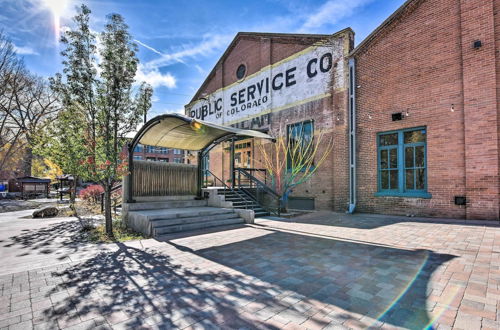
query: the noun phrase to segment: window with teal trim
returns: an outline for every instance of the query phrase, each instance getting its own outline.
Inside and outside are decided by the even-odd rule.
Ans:
[[[288,145],[287,160],[287,168],[291,169],[294,164],[300,163],[300,158],[304,158],[307,157],[308,153],[312,152],[313,126],[313,121],[309,120],[300,123],[292,124],[287,126],[287,141]],[[305,171],[305,167],[303,170]]]
[[[415,128],[389,132],[379,133],[377,138],[378,148],[378,191],[377,195],[419,197],[428,198],[432,197],[427,192],[427,175],[426,152],[426,128]]]

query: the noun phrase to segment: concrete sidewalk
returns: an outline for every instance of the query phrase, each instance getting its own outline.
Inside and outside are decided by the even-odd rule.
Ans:
[[[13,212],[0,213],[0,259],[3,265],[0,269],[0,275],[25,271],[55,265],[84,260],[103,252],[110,252],[118,250],[115,244],[98,244],[82,241],[80,233],[81,226],[78,220],[73,217],[50,218],[42,219],[31,219],[32,210],[25,210]],[[140,240],[129,244],[140,244]]]

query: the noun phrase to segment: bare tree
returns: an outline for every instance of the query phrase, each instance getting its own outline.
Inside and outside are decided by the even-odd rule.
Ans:
[[[266,168],[271,179],[273,188],[281,197],[281,208],[286,208],[289,194],[293,188],[309,180],[312,176],[322,165],[327,159],[333,148],[333,137],[327,138],[325,131],[317,131],[313,135],[305,134],[304,130],[302,126],[297,126],[294,132],[287,132],[279,131],[275,143],[260,144],[259,149],[263,159],[263,164]]]
[[[24,175],[30,175],[33,156],[33,147],[35,143],[35,138],[38,133],[56,114],[60,107],[54,92],[50,89],[47,81],[28,72],[23,63],[17,56],[10,41],[0,31],[0,169],[4,169],[7,163],[22,152],[23,169]]]

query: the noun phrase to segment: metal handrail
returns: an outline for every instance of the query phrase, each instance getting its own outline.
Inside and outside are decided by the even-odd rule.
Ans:
[[[224,195],[226,195],[226,190],[228,190],[238,195],[245,203],[245,209],[248,209],[248,200],[246,199],[246,195],[242,194],[239,192],[230,187],[224,182],[210,171],[211,170],[205,169],[203,174],[204,176],[203,181],[206,182],[205,176],[206,178],[207,174],[210,174],[217,182],[218,180],[221,184],[222,183],[224,190]]]
[[[264,184],[267,185],[267,169],[257,168],[250,168],[238,167],[234,169],[237,170],[243,170],[252,175],[255,177],[257,177],[251,173],[262,172],[264,173]]]
[[[246,194],[257,202],[257,203],[270,212],[278,215],[279,217],[281,214],[281,196],[271,188],[255,177],[249,173],[245,169],[239,168],[235,168],[235,171],[238,172],[238,187],[245,192],[245,188],[241,184],[241,173],[245,176],[253,183],[255,183],[257,189],[259,189],[259,186],[265,191],[275,197],[277,202],[277,212],[276,212],[269,208],[261,204],[252,196],[250,196],[250,192]]]
[[[262,186],[266,191],[276,196],[276,197],[280,197],[280,195],[271,188],[261,181],[249,173],[244,169],[240,168],[235,168],[235,171],[242,174],[258,185]]]

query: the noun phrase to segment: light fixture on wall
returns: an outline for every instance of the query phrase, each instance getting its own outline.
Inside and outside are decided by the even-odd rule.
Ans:
[[[405,117],[409,117],[410,115],[409,110],[408,108],[404,114]]]
[[[477,49],[476,50],[481,48],[483,45],[481,40],[475,40],[473,43],[473,49]]]
[[[403,120],[404,116],[404,113],[402,112],[398,112],[396,113],[392,113],[391,115],[392,121],[398,121]]]
[[[370,114],[368,114],[368,118],[371,119],[372,119],[372,115]]]
[[[451,104],[450,112],[451,110],[451,112],[455,112],[455,109],[454,104]]]
[[[340,115],[337,115],[336,120],[339,121],[340,121]]]

